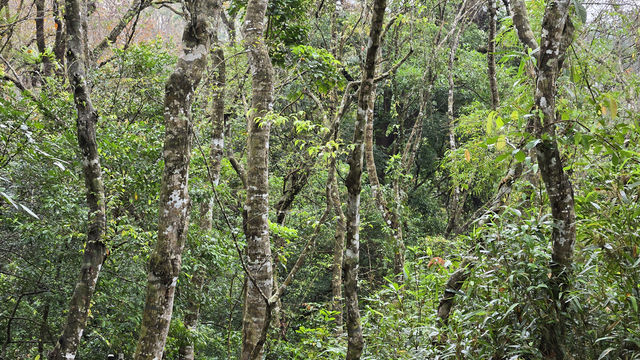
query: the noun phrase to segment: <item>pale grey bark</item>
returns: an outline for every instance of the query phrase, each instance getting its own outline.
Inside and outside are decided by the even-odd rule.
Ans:
[[[374,161],[373,142],[374,114],[372,110],[367,116],[364,138],[365,144],[366,167],[373,197],[374,197],[376,206],[383,218],[387,227],[391,230],[391,235],[393,239],[394,257],[394,273],[398,282],[403,282],[404,264],[404,255],[405,249],[403,235],[403,231],[397,206],[399,205],[399,185],[397,181],[394,182],[394,196],[395,204],[392,208],[385,198],[382,189],[377,173],[377,169]],[[369,108],[373,110],[375,103],[375,83],[369,102]]]
[[[214,0],[197,1],[193,0],[185,3],[190,15],[182,37],[183,48],[175,70],[167,81],[164,104],[165,136],[163,155],[165,164],[160,195],[158,230],[158,238],[155,249],[150,256],[147,291],[145,305],[139,338],[134,358],[140,360],[162,359],[164,347],[172,315],[175,290],[181,266],[181,256],[188,230],[189,206],[188,186],[190,157],[193,134],[191,119],[191,107],[194,91],[200,81],[207,63],[212,28],[211,19],[219,9]]]
[[[65,17],[68,39],[68,46],[67,57],[69,65],[68,72],[69,81],[74,91],[74,101],[77,112],[77,133],[79,146],[81,151],[83,172],[87,189],[87,202],[89,210],[87,237],[79,279],[76,283],[70,302],[69,310],[65,322],[62,333],[55,346],[48,356],[50,360],[74,359],[87,321],[90,304],[102,265],[107,255],[107,249],[104,241],[106,225],[105,195],[96,137],[96,126],[98,115],[92,104],[89,88],[86,81],[86,37],[82,35],[86,24],[86,8],[81,0],[66,0]]]
[[[336,165],[334,157],[329,164],[328,175],[328,181],[329,191],[328,195],[336,217],[336,227],[334,235],[333,260],[332,265],[332,310],[337,312],[336,319],[337,330],[341,333],[343,322],[343,303],[342,280],[342,273],[344,253],[344,244],[346,232],[346,218],[342,208],[336,174]]]
[[[531,51],[532,51],[538,48],[538,45],[530,25],[528,15],[525,4],[523,0],[510,0],[510,7],[513,14],[513,23],[517,34],[521,42]]]
[[[564,54],[573,37],[573,25],[568,17],[570,0],[553,0],[548,3],[542,22],[542,30],[536,87],[534,95],[535,106],[533,111],[534,133],[539,140],[535,148],[540,171],[547,193],[554,223],[551,236],[552,246],[551,275],[550,282],[552,295],[551,302],[556,308],[555,318],[549,325],[543,335],[541,349],[546,358],[564,359],[566,355],[564,351],[564,312],[567,300],[573,251],[576,235],[576,223],[572,183],[564,169],[564,161],[561,157],[555,134],[556,111],[555,107],[557,79],[559,75]]]
[[[386,6],[386,0],[374,0],[369,37],[358,95],[358,103],[353,140],[353,149],[348,157],[349,171],[345,183],[348,193],[346,213],[346,249],[344,259],[344,279],[346,314],[346,324],[348,336],[347,360],[354,360],[360,358],[364,345],[358,302],[357,290],[359,259],[360,198],[364,151],[364,136],[368,113],[374,111],[369,105],[374,87],[374,81],[378,51]]]
[[[455,134],[454,99],[454,68],[455,58],[459,43],[459,39],[463,28],[459,27],[455,32],[453,37],[448,59],[448,83],[449,87],[448,92],[447,110],[448,124],[449,150],[453,153],[457,148]],[[449,215],[447,227],[444,233],[447,237],[456,231],[457,223],[462,209],[463,203],[461,203],[461,191],[455,180],[452,179],[453,188],[449,199],[448,212]]]
[[[212,33],[211,70],[211,99],[209,107],[210,125],[210,152],[207,164],[207,168],[211,186],[217,186],[220,179],[220,173],[224,147],[224,129],[225,125],[224,114],[224,102],[226,78],[226,69],[223,49],[215,31]],[[201,293],[206,281],[206,275],[204,269],[196,269],[192,277],[192,281],[187,284],[185,290],[189,293],[185,310],[184,324],[190,333],[194,332],[199,322],[202,299]],[[207,198],[200,203],[200,230],[208,234],[212,230],[213,218],[213,198]],[[190,340],[179,348],[178,355],[180,360],[193,360],[195,356],[194,342]],[[220,2],[216,0],[216,7]],[[216,23],[220,19],[214,19]],[[213,28],[217,28],[217,23]]]
[[[268,156],[270,129],[271,124],[268,117],[273,109],[273,70],[264,36],[266,25],[267,0],[249,0],[246,9],[245,21],[243,27],[246,48],[248,52],[250,72],[252,77],[252,97],[251,108],[247,121],[248,136],[247,145],[246,189],[247,195],[245,206],[246,219],[245,224],[246,252],[246,285],[242,327],[242,346],[240,358],[245,360],[262,358],[264,341],[262,335],[269,326],[271,311],[269,300],[271,296],[273,283],[272,264],[268,222]]]

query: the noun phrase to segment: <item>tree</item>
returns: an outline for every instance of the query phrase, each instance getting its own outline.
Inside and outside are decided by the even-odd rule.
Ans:
[[[555,306],[556,313],[542,339],[541,348],[543,354],[549,358],[565,359],[563,346],[565,321],[563,313],[567,304],[567,292],[570,286],[572,257],[576,235],[576,223],[573,186],[565,170],[556,138],[556,82],[561,70],[566,51],[573,40],[573,25],[569,16],[570,1],[558,0],[548,3],[542,22],[542,34],[534,99],[535,105],[533,113],[534,133],[539,141],[536,145],[536,153],[541,175],[547,191],[554,223],[551,237],[552,251],[550,287],[552,296],[550,300]]]
[[[264,340],[261,341],[263,330],[269,327],[271,312],[269,301],[272,291],[273,279],[268,217],[269,210],[268,195],[268,175],[269,139],[271,122],[269,118],[273,109],[273,70],[268,49],[264,40],[267,0],[250,0],[247,4],[244,25],[245,45],[248,52],[250,72],[252,79],[252,87],[251,108],[247,117],[247,179],[244,228],[246,243],[245,296],[242,326],[242,348],[240,358],[244,360],[262,358]]]
[[[348,336],[348,347],[346,360],[354,360],[360,358],[364,344],[358,301],[357,289],[358,283],[359,251],[360,203],[361,181],[363,166],[365,129],[369,113],[373,112],[371,97],[375,95],[374,90],[374,80],[376,68],[376,61],[380,44],[385,10],[386,10],[386,0],[375,0],[373,8],[369,38],[366,54],[362,69],[362,75],[358,92],[357,113],[352,144],[353,148],[349,156],[349,171],[345,183],[348,193],[346,212],[346,240],[343,272],[344,270],[344,286],[346,310],[346,325]]]
[[[96,123],[98,119],[98,113],[93,107],[90,93],[86,78],[86,53],[87,49],[86,38],[83,34],[86,27],[86,8],[83,2],[75,0],[68,0],[65,4],[65,17],[68,39],[67,45],[68,77],[74,92],[74,101],[77,112],[77,130],[78,142],[82,155],[82,161],[89,211],[87,238],[79,280],[76,284],[70,302],[69,310],[62,334],[49,356],[51,360],[75,358],[76,354],[86,323],[91,302],[102,265],[107,255],[107,249],[104,238],[106,225],[105,194],[96,139]]]
[[[190,15],[183,34],[183,50],[175,70],[166,83],[164,104],[165,136],[163,155],[165,166],[163,173],[159,208],[158,239],[154,250],[150,257],[146,298],[138,344],[135,353],[135,359],[158,359],[162,357],[173,309],[173,303],[178,276],[181,268],[181,256],[187,234],[189,218],[189,197],[188,193],[189,169],[193,135],[191,119],[191,107],[194,91],[200,81],[208,59],[212,27],[211,20],[220,9],[215,1],[187,1],[186,7]]]

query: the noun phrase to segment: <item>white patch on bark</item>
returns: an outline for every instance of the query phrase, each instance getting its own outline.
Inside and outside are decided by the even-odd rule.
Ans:
[[[212,146],[218,148],[223,148],[224,144],[224,139],[220,138],[213,138],[211,142]]]
[[[351,249],[347,249],[345,252],[345,256],[348,258],[352,258],[356,255],[354,253]]]
[[[547,106],[547,102],[545,97],[544,96],[540,98],[540,105],[542,108],[546,108]]]
[[[189,62],[191,62],[199,59],[206,55],[207,51],[207,50],[205,46],[206,45],[200,44],[193,49],[192,52],[183,56],[183,60]]]
[[[182,198],[182,193],[178,190],[174,190],[170,196],[170,199],[168,205],[169,205],[173,204],[174,208],[179,209],[181,209],[186,204],[186,200]]]

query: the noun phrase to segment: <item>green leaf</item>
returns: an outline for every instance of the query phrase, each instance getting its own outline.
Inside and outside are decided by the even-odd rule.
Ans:
[[[611,351],[615,350],[615,348],[610,348],[612,347],[605,349],[600,355],[598,358],[598,360],[604,359]]]
[[[522,150],[518,150],[515,154],[515,158],[518,162],[522,162],[526,159],[526,155]]]
[[[500,151],[501,150],[503,150],[506,146],[506,138],[504,135],[500,135],[497,140],[496,145],[496,149]]]
[[[24,205],[23,204],[19,204],[22,209],[30,215],[36,219],[40,219],[34,212]]]
[[[576,12],[582,22],[582,23],[586,23],[587,17],[587,13],[586,9],[582,3],[578,0],[573,0],[574,5],[576,10]]]
[[[9,195],[3,192],[0,192],[0,196],[1,195],[12,205],[17,209],[19,209],[18,206]]]
[[[495,114],[495,112],[493,111],[491,112],[490,112],[486,120],[486,130],[487,134],[491,134],[493,131],[493,121]]]
[[[630,301],[634,310],[634,312],[638,313],[638,306],[637,301],[635,297],[636,296],[629,296],[628,298]]]

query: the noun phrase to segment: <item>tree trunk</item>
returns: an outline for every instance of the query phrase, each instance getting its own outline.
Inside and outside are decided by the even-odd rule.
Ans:
[[[534,133],[540,141],[535,148],[541,175],[546,187],[554,223],[551,239],[552,243],[552,251],[550,287],[552,295],[550,303],[554,305],[556,311],[543,335],[541,350],[547,358],[564,359],[564,312],[566,304],[566,293],[569,286],[573,249],[576,237],[576,226],[573,188],[570,180],[563,168],[563,163],[556,139],[555,128],[555,111],[556,81],[561,69],[561,64],[564,54],[573,37],[573,26],[568,16],[570,0],[554,0],[547,5],[542,24],[542,34],[535,94],[534,121]]]
[[[366,166],[372,193],[375,200],[376,206],[390,230],[393,239],[394,257],[394,273],[397,277],[398,282],[403,282],[404,262],[404,253],[405,249],[401,224],[398,212],[395,207],[390,207],[384,196],[380,182],[377,175],[377,169],[375,164],[373,148],[374,135],[373,137],[374,120],[373,111],[370,111],[367,117],[364,137],[365,145]],[[374,110],[375,100],[375,83],[372,90],[372,95],[370,98],[369,108]],[[396,188],[397,182],[394,185],[394,194],[400,190]]]
[[[226,76],[226,69],[224,59],[224,52],[214,30],[212,37],[214,49],[211,53],[212,58],[213,90],[210,108],[211,124],[210,156],[208,164],[211,186],[217,186],[220,178],[221,163],[224,149],[224,103]],[[204,271],[197,269],[193,275],[191,283],[186,286],[186,290],[189,294],[185,311],[184,325],[190,332],[194,332],[198,324],[201,304],[201,294],[206,280]],[[212,229],[213,199],[204,199],[200,205],[200,228],[202,232],[209,233]],[[193,360],[195,355],[193,341],[189,340],[188,344],[182,344],[179,350],[179,360]]]
[[[105,203],[105,195],[96,138],[96,125],[98,118],[97,112],[93,107],[89,90],[86,79],[85,37],[81,35],[86,23],[86,9],[80,0],[67,0],[65,10],[65,16],[68,39],[68,46],[67,57],[69,65],[68,74],[71,86],[74,90],[74,101],[77,112],[77,129],[78,141],[82,156],[83,172],[87,189],[87,204],[89,208],[87,239],[79,279],[76,284],[71,299],[69,309],[62,334],[49,356],[50,360],[67,359],[74,359],[86,324],[91,300],[94,293],[100,270],[106,257],[106,248],[104,240],[106,226]]]
[[[66,40],[64,34],[64,25],[59,5],[62,0],[53,0],[53,13],[54,17],[55,37],[54,43],[53,50],[54,55],[60,67],[56,69],[56,74],[62,77],[66,76],[65,75],[65,62]]]
[[[165,138],[163,156],[165,164],[160,195],[158,230],[158,239],[154,250],[150,257],[146,300],[138,343],[134,357],[138,360],[149,359],[162,359],[163,351],[171,319],[175,289],[181,266],[181,256],[188,230],[189,201],[188,190],[189,166],[193,132],[191,121],[191,107],[194,91],[200,81],[208,59],[211,24],[210,19],[219,9],[213,0],[199,1],[192,0],[185,4],[191,15],[183,33],[183,51],[178,60],[177,67],[167,81],[164,102]]]
[[[45,302],[42,313],[42,317],[39,331],[38,346],[38,353],[41,359],[45,358],[44,348],[49,331],[48,330],[49,326],[48,323],[48,319],[50,307],[50,303],[49,299],[45,299]]]
[[[452,273],[445,285],[445,290],[437,308],[437,315],[441,325],[445,325],[448,323],[448,319],[454,304],[455,295],[459,292],[467,279],[471,273],[472,266],[474,265],[467,260],[464,260],[461,264],[459,269]]]
[[[520,40],[526,47],[532,51],[538,48],[538,45],[536,41],[529,22],[526,6],[522,0],[510,0],[510,7],[513,14],[513,21],[514,27],[518,36]]]
[[[51,72],[51,61],[49,57],[44,55],[46,51],[46,43],[44,29],[45,5],[45,0],[35,0],[36,12],[35,24],[36,36],[36,43],[39,53],[42,58],[42,72],[41,76],[49,76]]]
[[[189,294],[186,306],[184,320],[184,324],[189,333],[194,332],[198,322],[200,313],[201,297],[201,293],[204,286],[205,277],[202,269],[196,269],[190,282],[186,286],[186,290]],[[181,345],[178,351],[178,360],[193,360],[195,355],[194,343],[189,338],[188,343]]]
[[[495,41],[497,17],[497,7],[496,0],[488,0],[489,19],[488,30],[487,58],[488,68],[488,74],[491,96],[491,106],[493,110],[497,109],[499,102],[499,95],[496,74],[495,51]]]
[[[336,228],[334,236],[334,240],[332,274],[332,310],[338,312],[336,315],[336,327],[340,333],[342,331],[343,317],[342,273],[343,263],[344,244],[346,229],[346,221],[341,202],[336,174],[336,162],[335,157],[329,163],[328,178],[329,189],[328,195],[336,216]]]
[[[361,177],[363,168],[364,144],[364,136],[368,113],[374,111],[370,106],[370,99],[375,86],[373,81],[375,73],[377,56],[386,6],[386,0],[375,0],[374,5],[367,49],[358,96],[358,105],[353,140],[353,149],[348,157],[349,171],[345,183],[348,193],[346,216],[346,250],[344,260],[344,278],[346,313],[346,324],[348,335],[348,346],[346,360],[354,360],[360,358],[364,345],[364,341],[361,326],[357,292],[357,281],[359,262],[359,242]]]
[[[453,31],[455,31],[452,41],[448,62],[448,82],[449,86],[448,95],[448,109],[447,113],[449,124],[449,146],[451,153],[457,149],[455,137],[455,120],[453,111],[454,105],[454,72],[455,57],[459,42],[459,38],[462,31],[462,26]],[[461,193],[458,185],[456,185],[456,180],[452,179],[453,189],[449,203],[448,209],[449,217],[447,227],[445,231],[445,236],[448,236],[456,232],[458,218],[462,209],[463,204],[460,203],[460,199]]]
[[[250,70],[252,77],[252,103],[247,125],[248,130],[247,149],[247,196],[245,205],[246,219],[245,227],[246,247],[246,287],[243,316],[241,360],[262,359],[263,345],[261,339],[262,329],[267,327],[270,320],[270,305],[268,299],[271,295],[273,282],[268,220],[268,157],[270,126],[269,114],[273,107],[273,70],[267,47],[264,40],[267,0],[251,0],[247,3],[244,27],[245,40],[248,52]]]

